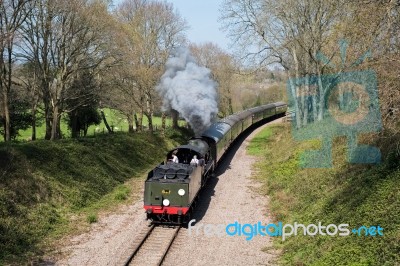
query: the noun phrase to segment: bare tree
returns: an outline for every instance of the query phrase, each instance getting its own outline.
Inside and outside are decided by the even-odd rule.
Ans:
[[[27,102],[28,102],[30,107],[31,121],[32,134],[31,135],[31,140],[36,140],[36,132],[37,116],[40,109],[39,105],[41,97],[41,91],[39,88],[39,82],[36,73],[35,69],[35,65],[31,63],[27,63],[20,66],[14,72],[16,77],[16,81],[21,85],[22,89],[19,96],[23,98]]]
[[[18,37],[19,29],[26,17],[28,11],[26,8],[28,0],[5,0],[0,2],[0,76],[0,84],[2,117],[4,125],[4,137],[5,141],[11,141],[11,136],[10,132],[11,126],[9,103],[9,94],[10,94],[13,82],[13,70],[15,58],[14,53],[14,47]]]
[[[289,75],[298,79],[302,76],[306,81],[301,93],[295,84],[291,85],[291,93],[295,99],[300,94],[300,99],[294,101],[297,125],[307,124],[309,104],[304,96],[310,92],[309,79],[313,76],[321,77],[324,72],[326,65],[321,64],[316,57],[318,51],[321,51],[330,40],[333,26],[337,24],[343,11],[342,5],[344,1],[302,0],[284,0],[280,1],[274,0],[228,0],[224,2],[222,19],[225,27],[233,41],[241,51],[242,59],[248,62],[264,65],[278,63],[284,67]],[[312,106],[315,120],[322,119],[323,103],[326,90],[321,86],[315,97]]]
[[[153,131],[152,117],[156,106],[160,105],[157,101],[158,95],[154,90],[163,72],[164,66],[170,52],[174,48],[181,45],[185,42],[185,37],[183,33],[187,27],[186,23],[174,9],[172,4],[165,2],[153,0],[149,1],[143,0],[126,0],[117,8],[117,14],[124,26],[126,36],[126,40],[123,57],[124,67],[129,69],[126,74],[123,85],[126,87],[122,89],[134,104],[128,104],[131,112],[138,107],[139,123],[141,125],[143,113],[149,121],[149,130]],[[131,113],[128,117],[132,117]]]
[[[346,19],[342,21],[339,29],[351,43],[351,50],[347,53],[351,61],[355,61],[359,55],[368,49],[372,51],[372,57],[368,62],[368,66],[376,71],[378,77],[379,95],[380,107],[385,130],[390,135],[400,135],[400,89],[399,91],[400,81],[398,71],[400,64],[400,6],[398,1],[390,0],[369,1],[365,0],[354,0],[349,4],[347,9],[350,14]]]
[[[233,113],[232,94],[232,90],[233,84],[234,74],[238,72],[236,66],[235,61],[232,56],[225,52],[219,47],[212,43],[204,43],[206,44],[198,45],[192,44],[190,48],[191,48],[192,53],[196,58],[198,63],[210,69],[211,71],[212,77],[218,84],[219,105],[220,115],[223,117]]]

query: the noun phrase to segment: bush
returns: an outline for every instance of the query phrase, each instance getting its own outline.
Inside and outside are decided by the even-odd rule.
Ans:
[[[89,214],[87,217],[87,222],[91,224],[94,223],[95,223],[99,220],[98,219],[96,214]]]

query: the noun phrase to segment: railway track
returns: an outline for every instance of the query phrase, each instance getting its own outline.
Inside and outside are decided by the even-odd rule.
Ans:
[[[172,227],[170,226],[158,226],[152,225],[144,232],[140,235],[133,251],[129,257],[124,264],[125,266],[132,265],[147,265],[149,266],[154,265],[162,265],[163,262],[167,254],[181,227],[179,226]]]

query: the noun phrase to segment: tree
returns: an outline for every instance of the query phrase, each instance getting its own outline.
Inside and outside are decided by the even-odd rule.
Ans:
[[[241,51],[242,59],[248,62],[255,63],[261,66],[271,64],[278,63],[283,66],[289,75],[297,79],[301,77],[305,79],[305,84],[301,90],[294,84],[290,85],[291,93],[295,99],[294,103],[296,114],[296,122],[298,127],[308,123],[309,117],[309,104],[312,106],[313,120],[321,120],[324,108],[324,101],[327,88],[322,87],[321,77],[326,69],[327,65],[321,64],[317,57],[317,53],[323,50],[330,41],[333,30],[344,15],[344,1],[302,0],[284,0],[280,1],[274,0],[228,0],[224,2],[223,9],[224,14],[222,18],[225,28],[234,42]],[[305,95],[310,94],[311,90],[309,85],[311,77],[316,77],[320,82],[311,104]],[[337,53],[338,49],[333,52]]]
[[[11,133],[12,123],[9,106],[11,102],[9,98],[13,84],[13,71],[15,58],[14,53],[14,46],[18,36],[18,31],[25,19],[28,11],[26,8],[28,1],[24,0],[5,0],[0,2],[0,84],[2,117],[4,130],[4,141],[11,141]]]
[[[13,85],[11,92],[9,95],[9,105],[8,107],[10,116],[10,120],[13,123],[10,123],[9,132],[10,140],[14,140],[18,135],[19,130],[24,130],[28,129],[31,125],[32,121],[32,117],[30,111],[30,104],[25,97],[21,97],[22,94],[17,90],[23,88],[14,88],[18,85]],[[4,119],[0,120],[0,124],[3,128],[0,132],[4,135]]]
[[[68,117],[69,119],[68,124],[71,130],[71,137],[74,138],[81,136],[80,132],[83,131],[83,136],[86,136],[87,132],[89,126],[94,124],[97,125],[101,123],[101,118],[97,110],[99,106],[99,96],[96,89],[97,85],[95,78],[90,72],[90,70],[86,70],[81,73],[76,77],[71,85],[71,89],[74,93],[75,97],[71,97],[65,100],[65,104],[64,109],[68,110]]]
[[[398,1],[388,0],[367,1],[365,0],[356,0],[350,2],[347,9],[350,14],[341,23],[337,30],[341,32],[348,39],[351,44],[351,50],[348,52],[349,60],[354,61],[362,53],[368,50],[372,51],[372,58],[368,60],[367,66],[376,71],[378,78],[379,96],[380,108],[385,130],[388,135],[400,135],[400,89],[399,91],[400,82],[398,72],[400,65],[400,6]]]
[[[121,74],[124,78],[118,84],[120,89],[128,99],[122,111],[127,114],[128,121],[132,121],[134,116],[140,130],[142,117],[144,114],[149,122],[149,130],[153,131],[152,119],[155,108],[160,105],[157,93],[155,91],[155,87],[158,83],[160,78],[163,73],[165,63],[171,50],[176,47],[182,45],[185,41],[185,37],[183,33],[187,27],[186,23],[174,9],[172,4],[165,2],[153,0],[124,0],[117,9],[117,15],[123,26],[125,34],[125,44],[122,48],[122,66],[126,70]],[[136,119],[136,111],[138,108],[139,119]]]
[[[68,124],[71,129],[71,136],[74,138],[81,136],[81,131],[83,131],[83,136],[86,136],[90,125],[99,125],[101,122],[101,118],[97,108],[97,106],[80,106],[80,107],[69,113],[68,114],[69,119]]]
[[[37,71],[35,71],[35,65],[28,62],[28,63],[20,65],[14,71],[16,78],[22,89],[18,94],[20,98],[22,98],[24,102],[28,104],[30,108],[31,126],[32,131],[31,140],[36,140],[36,128],[38,119],[37,117],[40,110],[39,102],[41,98],[41,92],[39,86],[40,85],[38,79],[36,75]]]
[[[37,0],[24,26],[24,44],[21,48],[25,59],[34,64],[37,76],[40,81],[40,87],[42,91],[43,102],[45,107],[46,127],[46,139],[57,139],[61,137],[60,126],[60,120],[62,113],[72,111],[90,100],[87,96],[93,94],[90,92],[77,94],[72,85],[75,79],[79,78],[79,74],[87,70],[94,76],[106,67],[106,59],[110,57],[106,51],[108,39],[104,37],[108,32],[107,20],[108,14],[106,5],[99,1],[77,0],[70,1],[52,0]],[[66,109],[65,102],[71,99],[77,99],[79,96],[78,106]]]
[[[221,113],[220,116],[224,117],[233,113],[232,94],[231,90],[233,86],[233,81],[235,72],[238,72],[236,67],[235,60],[228,53],[224,52],[221,48],[216,45],[212,43],[204,43],[206,44],[198,45],[192,44],[190,48],[192,53],[196,58],[199,64],[208,68],[211,70],[212,78],[214,80],[218,83],[219,105],[219,109]]]

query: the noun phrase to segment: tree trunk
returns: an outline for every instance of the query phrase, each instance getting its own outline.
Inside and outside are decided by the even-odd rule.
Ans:
[[[319,94],[318,109],[318,118],[317,118],[319,121],[323,119],[324,110],[325,108],[325,88],[323,87],[322,78],[322,74],[319,67],[317,67],[317,71],[318,87]]]
[[[139,127],[139,122],[136,111],[134,114],[134,119],[136,127],[136,131],[138,131]]]
[[[228,110],[229,114],[233,114],[233,110],[232,99],[231,97],[228,97]]]
[[[128,125],[128,131],[129,133],[133,133],[134,132],[133,121],[133,117],[130,113],[130,115],[127,115]]]
[[[61,124],[61,115],[60,113],[57,120],[57,125],[56,129],[57,128],[56,132],[57,136],[57,139],[61,139],[63,136],[62,137]]]
[[[11,141],[11,124],[9,106],[9,95],[11,90],[12,80],[12,51],[13,41],[13,37],[11,37],[12,39],[9,39],[7,45],[8,55],[7,62],[8,66],[7,77],[7,83],[3,90],[4,110],[4,116],[5,122],[4,120],[5,136],[5,141]]]
[[[176,129],[179,127],[178,124],[179,113],[176,110],[172,109],[171,109],[172,125],[173,128]]]
[[[45,107],[45,121],[46,127],[45,138],[46,140],[50,140],[51,136],[52,128],[52,120],[51,113],[50,102],[49,98],[45,96],[43,99]]]
[[[153,132],[154,131],[152,119],[152,114],[147,113],[145,114],[148,120],[148,127],[150,132]]]
[[[55,140],[59,139],[58,125],[59,123],[59,108],[57,103],[55,103],[52,109],[53,118],[52,120],[52,124],[51,135],[50,140]]]
[[[109,125],[107,121],[106,117],[103,110],[99,111],[101,112],[101,116],[106,127],[109,133],[113,133],[113,131]]]
[[[314,95],[312,95],[312,108],[313,118],[313,122],[316,122],[318,118],[317,101],[318,92],[318,88],[316,88],[316,91]]]
[[[146,102],[146,116],[148,119],[148,123],[149,131],[152,132],[154,131],[153,126],[153,122],[152,120],[153,114],[152,101],[149,95],[148,98]]]
[[[298,89],[296,85],[297,84],[294,84],[292,79],[289,78],[290,86],[291,91],[290,92],[292,95],[293,103],[295,108],[296,128],[300,128],[301,126],[301,121],[300,110],[297,97],[298,93]],[[296,51],[294,48],[292,51],[295,64],[295,74],[296,80],[299,80],[299,64]]]
[[[162,114],[162,130],[165,131],[166,127],[166,116],[164,112]]]
[[[32,125],[31,123],[32,129],[31,139],[32,141],[36,140],[36,108],[37,108],[36,104],[35,104],[32,109],[31,111],[32,119]]]
[[[143,110],[141,110],[139,114],[138,123],[138,131],[139,131],[141,132],[143,128]]]
[[[4,121],[4,140],[7,141],[11,141],[11,129],[10,118],[8,100],[8,95],[7,88],[4,88],[3,93],[3,103]]]
[[[308,123],[308,111],[309,103],[308,101],[310,92],[309,83],[309,77],[308,73],[305,77],[306,83],[304,87],[304,90],[302,94],[303,114],[303,126],[307,125]]]
[[[79,137],[79,132],[80,130],[78,126],[78,118],[76,114],[76,111],[73,111],[71,114],[71,136],[72,138],[76,138]]]
[[[9,95],[11,90],[12,78],[12,40],[8,40],[7,47],[8,54],[7,59],[7,65],[4,65],[4,62],[2,62],[4,66],[4,76],[5,80],[4,81],[5,83],[3,87],[3,96],[4,128],[4,140],[7,141],[11,141],[11,122],[10,118],[9,101]]]

